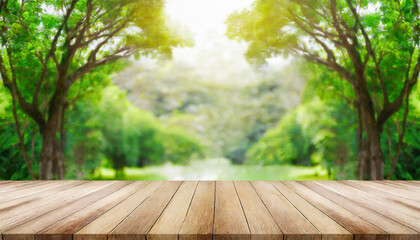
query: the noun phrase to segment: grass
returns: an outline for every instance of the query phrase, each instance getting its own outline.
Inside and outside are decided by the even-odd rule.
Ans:
[[[105,168],[101,168],[96,171],[92,179],[100,179],[141,180],[267,180],[327,180],[328,178],[326,169],[322,168],[321,166],[309,167],[286,165],[263,166],[247,165],[232,165],[229,160],[221,158],[222,159],[210,159],[193,161],[187,165],[176,165],[169,163],[157,166],[149,166],[141,168],[131,167],[124,169],[124,176],[115,178],[115,169]]]

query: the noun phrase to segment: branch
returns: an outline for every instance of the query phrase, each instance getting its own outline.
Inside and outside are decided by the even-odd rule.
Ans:
[[[328,46],[314,35],[313,32],[312,32],[304,26],[302,22],[300,22],[298,18],[294,16],[295,14],[289,9],[290,14],[291,12],[291,17],[294,22],[304,31],[310,35],[317,43],[321,45],[321,46],[327,54],[328,58],[328,61],[336,62],[336,59],[333,52],[332,51]]]
[[[34,172],[33,174],[32,164],[30,160],[27,155],[25,148],[24,137],[24,133],[21,132],[20,125],[16,108],[16,101],[12,94],[12,108],[13,116],[15,121],[15,125],[18,137],[19,143],[20,148],[22,153],[22,156],[27,167],[30,177],[32,180],[35,179]]]
[[[72,84],[79,79],[84,75],[88,73],[94,69],[98,67],[118,60],[124,58],[126,58],[132,54],[133,54],[135,49],[129,47],[125,47],[118,50],[117,50],[112,54],[106,56],[99,60],[92,62],[94,61],[89,61],[84,65],[75,71],[71,74],[69,76],[67,80],[67,84],[70,85]]]
[[[390,179],[391,179],[399,157],[402,149],[403,143],[404,135],[406,131],[407,118],[409,110],[409,95],[406,95],[405,102],[404,114],[403,119],[402,126],[402,130],[399,134],[399,137],[397,145],[396,153],[392,160],[390,171],[388,177]]]
[[[95,49],[91,51],[88,58],[88,62],[92,62],[96,61],[96,56],[100,49],[113,37],[125,27],[128,22],[128,18],[127,20],[122,23],[122,24],[109,34],[109,36],[97,45]]]
[[[305,49],[298,47],[294,47],[294,49],[290,49],[293,53],[293,51],[298,55],[302,56],[306,59],[311,62],[317,63],[328,67],[332,69],[342,76],[345,80],[346,80],[351,84],[355,83],[354,82],[354,78],[350,72],[349,72],[343,67],[335,62],[333,62],[326,60],[315,54],[309,52]]]
[[[364,27],[360,20],[359,16],[356,11],[351,1],[350,0],[346,0],[347,3],[356,21],[360,28],[366,44],[366,49],[368,53],[368,56],[371,56],[373,61],[375,65],[375,72],[377,73],[379,81],[380,81],[380,85],[384,98],[384,105],[386,105],[389,103],[389,99],[386,87],[385,86],[381,71],[379,66],[379,62],[376,57],[376,55],[372,47],[372,45],[369,37],[366,32]],[[364,64],[364,70],[366,65],[367,64]],[[365,62],[367,62],[366,60],[365,58]]]
[[[355,69],[356,74],[359,75],[364,73],[363,64],[361,60],[360,55],[357,51],[356,48],[357,42],[357,38],[353,38],[351,34],[350,36],[351,31],[345,23],[343,19],[341,22],[342,25],[344,22],[345,28],[349,31],[350,38],[352,38],[354,44],[350,44],[348,40],[348,35],[343,32],[343,29],[341,29],[339,20],[337,15],[337,11],[336,0],[331,0],[330,9],[333,19],[333,25],[337,31],[340,38],[343,43],[343,46],[346,50],[352,62]],[[359,83],[360,82],[362,82],[365,78],[361,76],[358,76]]]
[[[50,50],[46,56],[43,66],[44,66],[42,71],[41,76],[36,85],[36,89],[33,95],[32,104],[34,105],[38,105],[38,99],[39,93],[41,89],[42,83],[47,73],[48,67],[48,62],[51,56],[54,55],[53,59],[54,58],[55,58],[56,45],[60,35],[63,29],[67,24],[67,22],[78,0],[73,0],[71,3],[70,7],[66,13],[65,18],[64,16],[63,22],[60,26],[56,34],[55,35],[51,44]]]
[[[9,63],[11,68],[12,74],[12,80],[10,80],[8,73],[4,65],[4,63],[2,55],[0,53],[0,73],[2,77],[4,85],[8,88],[11,93],[12,97],[16,99],[23,111],[29,115],[40,126],[40,128],[44,128],[45,126],[45,122],[43,118],[41,112],[40,114],[39,109],[28,102],[23,98],[18,90],[16,82],[13,64],[12,65],[11,53],[9,49],[7,49],[9,59]]]
[[[411,78],[407,78],[405,79],[403,88],[400,93],[397,99],[396,99],[392,102],[384,106],[384,107],[380,114],[379,114],[377,122],[378,122],[378,126],[382,126],[395,112],[397,112],[403,103],[403,99],[408,95],[410,94],[413,87],[417,82],[419,77],[420,67],[420,53],[417,60],[417,63],[413,71]]]

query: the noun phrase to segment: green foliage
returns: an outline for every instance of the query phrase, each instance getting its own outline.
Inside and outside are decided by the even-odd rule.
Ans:
[[[250,149],[248,156],[251,163],[268,164],[282,164],[313,165],[318,164],[324,156],[323,151],[325,147],[325,142],[335,136],[332,130],[336,124],[333,119],[329,118],[328,113],[329,109],[319,100],[315,100],[311,102],[300,106],[288,112],[282,119],[276,128],[268,131],[261,140]]]
[[[139,1],[123,0],[109,0],[29,1],[11,0],[0,3],[0,75],[3,83],[9,90],[18,111],[22,110],[24,118],[31,118],[38,128],[43,140],[40,163],[43,167],[40,173],[41,179],[63,178],[63,155],[65,135],[64,127],[65,113],[69,105],[86,95],[98,91],[108,83],[110,74],[120,70],[127,62],[119,61],[134,55],[137,60],[139,56],[169,58],[172,52],[172,48],[183,44],[182,37],[174,33],[165,23],[164,6],[162,0],[143,0]],[[53,173],[53,161],[57,163]],[[84,132],[85,137],[90,137],[86,134],[96,134]],[[17,133],[22,131],[18,125]],[[90,148],[95,146],[84,146]]]
[[[404,140],[403,150],[401,155],[396,166],[395,172],[392,179],[413,180],[420,180],[420,126],[419,128],[420,119],[416,119],[418,120],[414,123],[408,123],[407,128],[407,135]],[[394,137],[393,141],[394,147],[397,143],[397,140]],[[384,148],[386,153],[387,148]]]
[[[407,123],[407,127],[400,156],[399,156],[395,171],[392,177],[393,179],[414,180],[420,180],[420,85],[417,86],[410,98],[410,107]],[[382,136],[382,144],[384,147],[384,153],[386,161],[386,172],[389,173],[390,161],[390,155],[395,156],[396,147],[398,142],[398,133],[402,129],[398,129],[395,120],[397,117],[402,118],[397,115],[404,115],[402,109],[394,118],[389,121],[387,126],[391,135],[389,137],[388,132]],[[389,140],[391,140],[391,145],[389,145]]]
[[[2,16],[4,21],[2,25],[2,49],[1,54],[5,62],[12,63],[18,84],[22,92],[22,96],[30,102],[36,89],[35,80],[42,79],[44,60],[50,51],[50,47],[54,46],[53,54],[60,65],[65,63],[68,48],[77,46],[78,41],[81,46],[74,55],[70,64],[70,71],[80,70],[88,60],[91,50],[102,45],[94,59],[99,60],[111,55],[120,49],[135,49],[137,54],[144,56],[155,55],[159,53],[170,56],[172,46],[180,44],[182,40],[165,25],[163,11],[163,3],[159,1],[123,1],[107,0],[105,1],[27,1],[23,2],[17,1],[7,1],[7,6],[3,7]],[[73,86],[69,93],[70,100],[75,93],[82,94],[89,92],[102,80],[103,76],[121,68],[113,67],[102,67],[89,73],[90,76],[82,76],[81,83]],[[47,73],[41,87],[41,96],[51,96],[54,89],[58,72],[52,57],[47,62]],[[86,33],[79,24],[85,22],[88,10],[91,17]],[[81,39],[73,39],[74,45],[69,46],[66,40],[78,32]],[[63,36],[57,38],[57,44],[53,43],[55,34],[61,31]],[[62,23],[66,12],[71,12],[66,24]],[[10,77],[12,73],[9,66],[5,63]],[[6,53],[6,48],[11,52],[10,60]],[[71,4],[76,3],[72,11]]]
[[[357,155],[356,129],[357,125],[357,119],[353,109],[349,107],[346,99],[353,99],[351,86],[345,82],[333,72],[321,66],[310,64],[302,64],[301,76],[307,79],[302,95],[302,104],[286,113],[275,128],[269,129],[263,137],[249,149],[247,155],[249,163],[268,165],[275,164],[287,164],[310,165],[322,164],[327,168],[330,175],[337,179],[355,178],[357,163],[356,159]]]
[[[153,166],[147,166],[142,168],[132,167],[128,167],[124,169],[124,176],[121,176],[117,179],[126,180],[176,180],[180,179],[191,180],[204,179],[213,178],[217,180],[228,181],[234,180],[239,181],[247,181],[251,180],[256,181],[305,180],[328,180],[327,170],[319,166],[311,167],[288,165],[273,165],[267,166],[241,165],[233,164],[229,159],[221,158],[208,158],[208,159],[193,161],[186,165],[180,165],[169,163],[163,165]],[[108,180],[115,179],[115,170],[108,168],[99,168],[91,178],[98,179]]]
[[[276,125],[278,121],[287,110],[297,105],[300,101],[300,94],[304,86],[305,79],[300,76],[300,63],[296,61],[285,69],[260,70],[252,71],[246,76],[241,75],[229,62],[221,65],[226,67],[216,72],[231,81],[221,81],[213,76],[201,73],[199,69],[182,64],[176,65],[169,61],[150,68],[140,64],[132,65],[125,71],[119,74],[115,81],[117,85],[127,90],[129,98],[138,106],[151,111],[168,127],[182,127],[190,130],[199,140],[206,150],[205,155],[212,157],[227,157],[237,164],[244,163],[245,155],[250,146],[260,138],[266,130]],[[140,76],[136,78],[132,76]]]
[[[327,167],[329,173],[336,178],[346,178],[354,176],[355,172],[354,139],[353,132],[349,127],[348,116],[351,120],[351,113],[346,114],[344,110],[346,106],[326,103],[316,98],[310,101],[305,103],[290,111],[282,118],[277,127],[271,129],[255,144],[250,148],[247,154],[248,159],[247,163],[268,165],[277,164],[289,164],[311,166],[321,164]]]
[[[0,179],[10,179],[15,180],[30,179],[30,177],[19,147],[19,141],[17,136],[16,129],[12,112],[12,101],[10,96],[6,89],[3,85],[0,85]],[[32,165],[36,171],[37,160],[36,156],[39,152],[41,147],[39,143],[40,137],[37,133],[32,122],[25,120],[26,129],[25,130],[26,134],[24,140],[27,153],[30,158]],[[22,117],[22,113],[18,111],[18,116]]]
[[[135,107],[127,100],[125,92],[114,86],[110,86],[105,88],[97,98],[82,102],[74,107],[70,113],[69,120],[72,127],[68,132],[68,140],[73,144],[67,148],[72,150],[68,157],[71,169],[78,167],[84,172],[70,171],[74,173],[78,173],[77,178],[85,178],[101,165],[103,158],[108,159],[110,166],[117,170],[117,174],[122,174],[125,167],[143,166],[147,164],[159,164],[168,161],[176,163],[185,163],[196,156],[202,156],[203,148],[195,138],[183,129],[168,129],[162,126],[156,118],[149,112]]]
[[[185,164],[188,160],[193,159],[198,159],[204,157],[203,148],[198,139],[185,131],[185,129],[178,129],[174,128],[170,129],[163,128],[157,137],[157,141],[161,143],[163,150],[163,154],[162,159],[169,162]]]
[[[355,112],[362,120],[358,124],[363,135],[358,135],[362,147],[368,150],[369,161],[377,170],[375,174],[368,176],[373,179],[382,179],[384,172],[380,138],[387,121],[399,122],[395,116],[403,104],[404,99],[409,97],[411,91],[418,80],[420,69],[420,51],[419,46],[420,34],[419,7],[416,1],[411,0],[403,1],[370,1],[338,0],[305,1],[295,0],[290,1],[266,0],[256,0],[250,8],[233,13],[227,20],[228,25],[226,35],[232,39],[243,40],[249,43],[245,56],[251,64],[261,65],[274,56],[292,54],[313,63],[324,66],[326,70],[334,71],[341,77],[336,79],[329,77],[330,73],[317,73],[319,77],[328,76],[320,85],[325,88],[324,92],[336,93],[338,88],[342,91],[338,95],[347,101],[350,108],[355,105],[359,110]],[[303,135],[292,125],[288,125],[289,133],[283,133],[282,143],[288,150],[281,154],[286,159],[299,159],[288,136],[292,139]],[[302,150],[309,153],[310,146],[303,141],[307,137],[302,137]],[[348,84],[341,84],[341,78],[345,80]],[[363,173],[368,173],[367,168],[362,168]],[[315,91],[319,91],[319,87],[313,86]],[[269,161],[278,161],[277,157]],[[315,94],[306,92],[309,96]]]

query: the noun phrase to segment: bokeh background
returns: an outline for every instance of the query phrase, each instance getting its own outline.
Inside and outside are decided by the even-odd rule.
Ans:
[[[79,83],[85,92],[67,107],[63,138],[65,179],[183,180],[271,180],[358,179],[359,127],[357,111],[351,86],[341,77],[326,67],[310,63],[297,56],[271,54],[261,65],[249,60],[251,41],[241,41],[229,27],[235,25],[233,13],[240,14],[244,9],[259,11],[253,0],[167,0],[163,7],[164,17],[168,26],[184,38],[185,44],[172,49],[171,57],[158,57],[150,55],[132,57],[118,65],[118,70],[100,77],[87,86]],[[12,109],[13,103],[9,90],[2,84],[0,88],[0,179],[31,179],[27,166],[24,161]],[[408,113],[404,139],[392,179],[420,179],[420,87],[417,83],[409,96]],[[24,148],[35,178],[39,176],[39,156],[43,145],[38,126],[18,107],[17,112],[23,134]],[[386,122],[381,138],[386,177],[397,148],[404,107]],[[366,9],[368,13],[384,14],[379,12],[380,4],[373,1]],[[418,45],[414,43],[415,52],[418,56]]]

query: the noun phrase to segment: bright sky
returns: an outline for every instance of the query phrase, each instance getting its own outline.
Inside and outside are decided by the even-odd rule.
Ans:
[[[224,23],[227,17],[233,12],[251,6],[253,0],[166,0],[166,6],[165,10],[171,21],[185,29],[191,33],[194,43],[193,47],[176,48],[173,52],[173,58],[172,63],[176,66],[177,64],[188,65],[197,69],[200,74],[217,82],[246,82],[252,79],[255,73],[254,69],[249,66],[244,57],[244,54],[247,48],[247,43],[230,40],[224,35],[226,27]],[[285,59],[277,58],[269,61],[269,67],[279,68],[284,65]]]
[[[253,0],[166,0],[166,13],[173,19],[187,26],[197,38],[202,37],[206,37],[206,33],[212,32],[220,36],[224,34],[225,28],[224,22],[228,15],[234,11],[248,7],[252,4]]]

